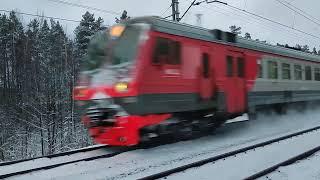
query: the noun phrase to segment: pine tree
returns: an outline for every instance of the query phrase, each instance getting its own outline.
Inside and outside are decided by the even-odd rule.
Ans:
[[[0,130],[1,128],[0,135],[0,147],[3,147],[6,142],[6,139],[9,138],[10,134],[10,130],[7,125],[8,123],[9,125],[8,118],[9,117],[5,117],[4,109],[8,109],[8,105],[7,104],[8,100],[6,94],[7,80],[7,75],[6,73],[7,69],[6,60],[5,62],[6,55],[6,51],[7,43],[6,45],[7,39],[7,35],[9,32],[9,28],[7,16],[4,14],[5,15],[0,14],[0,95],[1,99],[0,104]],[[0,160],[5,161],[6,159],[7,161],[6,156],[5,148],[0,148]]]
[[[22,91],[29,93],[27,97],[31,97],[35,95],[36,94],[30,94],[38,91],[40,87],[38,86],[40,85],[37,80],[38,79],[39,69],[40,60],[39,53],[40,53],[39,38],[40,25],[38,20],[34,19],[28,24],[28,28],[26,32],[26,54],[25,63],[29,66],[25,66],[24,71],[30,76],[24,76],[23,82],[23,86],[24,90]],[[28,83],[30,82],[35,82],[34,84]]]
[[[7,46],[9,39],[9,21],[6,15],[4,14],[0,16],[0,85],[2,86],[0,86],[3,90],[1,95],[3,95],[0,97],[7,97],[5,93],[7,92],[3,89],[5,89],[8,87],[7,74],[7,68],[8,68],[6,63],[7,53]],[[4,102],[6,99],[1,100]]]
[[[302,49],[301,45],[297,44],[296,44],[295,48],[298,50],[302,50]]]
[[[312,53],[316,55],[317,53],[317,51],[315,47],[314,46]]]
[[[280,47],[284,47],[285,46],[279,43],[275,44]]]
[[[117,23],[120,23],[124,21],[128,20],[132,17],[129,17],[127,12],[128,11],[124,10],[121,16],[119,17],[121,18],[117,18],[116,16],[115,20],[116,18],[115,22]]]
[[[12,91],[17,91],[19,86],[17,81],[18,77],[20,77],[19,73],[19,69],[20,65],[19,61],[23,59],[24,47],[24,33],[23,26],[21,22],[16,15],[16,14],[13,10],[9,15],[8,20],[9,32],[8,30],[7,39],[6,55],[7,68],[8,66],[7,73],[7,77],[9,97],[11,102],[13,102],[18,99],[20,97],[16,95],[12,96]]]
[[[310,52],[309,47],[308,45],[304,45],[302,48],[302,51],[306,52]]]
[[[245,34],[245,38],[247,39],[251,39],[251,34],[247,32]]]
[[[241,33],[241,29],[243,28],[239,27],[235,26],[237,25],[233,25],[229,27],[231,32],[237,35],[240,35]]]
[[[17,60],[17,55],[22,55],[18,53],[20,52],[18,51],[23,51],[22,48],[23,48],[24,32],[23,26],[21,21],[18,18],[15,12],[13,11],[12,11],[9,16],[9,21],[10,33],[12,45],[12,53],[13,59]]]
[[[99,18],[94,22],[92,29],[94,32],[95,32],[105,29],[105,27],[103,27],[103,19],[101,17],[97,17]]]
[[[87,50],[88,44],[92,36],[98,31],[102,29],[102,25],[103,21],[100,17],[96,20],[95,21],[94,14],[87,12],[82,16],[82,19],[79,25],[76,29],[75,31],[76,37],[76,44],[78,57],[80,58],[84,57],[87,52]]]
[[[41,59],[42,65],[49,63],[50,55],[49,56],[51,48],[50,47],[51,43],[49,35],[50,35],[50,28],[46,19],[44,21],[43,19],[41,26],[39,34],[39,43],[41,48],[40,53],[39,55]]]

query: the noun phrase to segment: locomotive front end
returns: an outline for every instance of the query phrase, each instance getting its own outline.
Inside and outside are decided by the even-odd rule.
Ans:
[[[81,71],[78,80],[77,85],[74,89],[74,98],[83,113],[82,121],[89,130],[90,135],[94,139],[96,143],[120,146],[129,146],[139,144],[139,127],[162,120],[167,117],[140,116],[130,114],[121,104],[128,103],[134,106],[137,100],[137,82],[138,72],[141,65],[139,65],[142,52],[148,37],[149,26],[146,24],[134,24],[124,25],[118,24],[106,31],[97,33],[91,40],[88,47],[88,55],[81,61]]]

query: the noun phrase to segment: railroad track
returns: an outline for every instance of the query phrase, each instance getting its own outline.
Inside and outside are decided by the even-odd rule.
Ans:
[[[283,161],[279,163],[269,167],[259,172],[255,173],[251,175],[244,179],[247,180],[256,179],[267,175],[275,171],[280,167],[283,166],[287,166],[293,164],[298,161],[301,160],[305,159],[320,151],[320,146],[318,146],[316,147],[311,149],[300,154]]]
[[[109,146],[105,145],[100,145],[96,146],[87,148],[78,149],[66,152],[58,153],[50,155],[37,157],[33,158],[24,159],[20,160],[5,162],[0,163],[0,167],[6,166],[19,163],[25,162],[32,161],[43,158],[49,158],[49,159],[61,156],[70,155],[78,153],[90,151],[98,149],[106,148]]]
[[[277,143],[309,133],[313,132],[317,132],[320,130],[320,126],[312,128],[287,135],[256,144],[245,147],[232,151],[218,155],[205,159],[188,164],[171,169],[150,175],[141,178],[138,180],[143,180],[156,179],[165,178],[171,175],[177,174],[190,169],[198,167],[203,166],[210,163],[214,163],[220,160],[226,160],[224,159],[235,157],[240,155],[246,153],[251,150],[254,151],[259,148],[261,148],[272,144]],[[303,159],[311,155],[320,150],[320,145],[319,147],[315,147],[311,149],[300,154],[285,160],[280,163],[271,166],[251,175],[245,177],[245,179],[255,179],[266,175],[272,172],[281,166],[291,164],[301,159]]]
[[[90,148],[81,149],[68,152],[60,153],[43,157],[31,158],[32,159],[21,160],[10,162],[0,163],[0,179],[8,178],[11,177],[30,173],[42,170],[46,170],[50,169],[69,164],[72,164],[83,161],[90,161],[105,158],[109,158],[133,149],[131,148],[113,148],[103,145],[102,146],[98,146]],[[47,162],[43,163],[43,160]]]

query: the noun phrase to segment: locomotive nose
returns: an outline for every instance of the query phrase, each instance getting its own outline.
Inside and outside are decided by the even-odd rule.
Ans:
[[[113,126],[114,124],[114,120],[113,122],[114,117],[117,113],[117,110],[111,106],[113,103],[112,99],[109,97],[110,98],[105,97],[107,96],[106,94],[97,92],[90,101],[89,105],[86,110],[85,114],[89,119],[89,127],[108,126]]]
[[[115,117],[121,114],[124,112],[121,108],[121,107],[117,105],[113,102],[112,98],[106,98],[102,99],[95,99],[90,101],[90,104],[86,110],[85,116],[89,118],[87,123],[89,127],[111,127],[115,126],[116,121]]]
[[[89,117],[89,127],[110,127],[114,126],[116,121],[114,117],[117,113],[118,112],[117,109],[113,108],[102,107],[92,106],[94,107],[90,107],[87,109],[86,116]]]

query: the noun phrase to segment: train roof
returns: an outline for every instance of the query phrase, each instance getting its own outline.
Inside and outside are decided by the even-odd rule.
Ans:
[[[215,34],[211,30],[187,24],[176,22],[164,19],[159,17],[153,16],[149,16],[147,17],[140,17],[132,19],[126,22],[126,24],[139,23],[145,23],[150,24],[153,30],[165,33],[197,39],[211,42],[215,42],[239,47],[258,51],[275,54],[288,57],[295,58],[312,61],[320,62],[320,56],[319,56],[304,52],[283,47],[276,46],[261,42],[253,40],[249,40],[241,37],[237,37],[235,42],[233,43],[228,42],[218,39]]]

